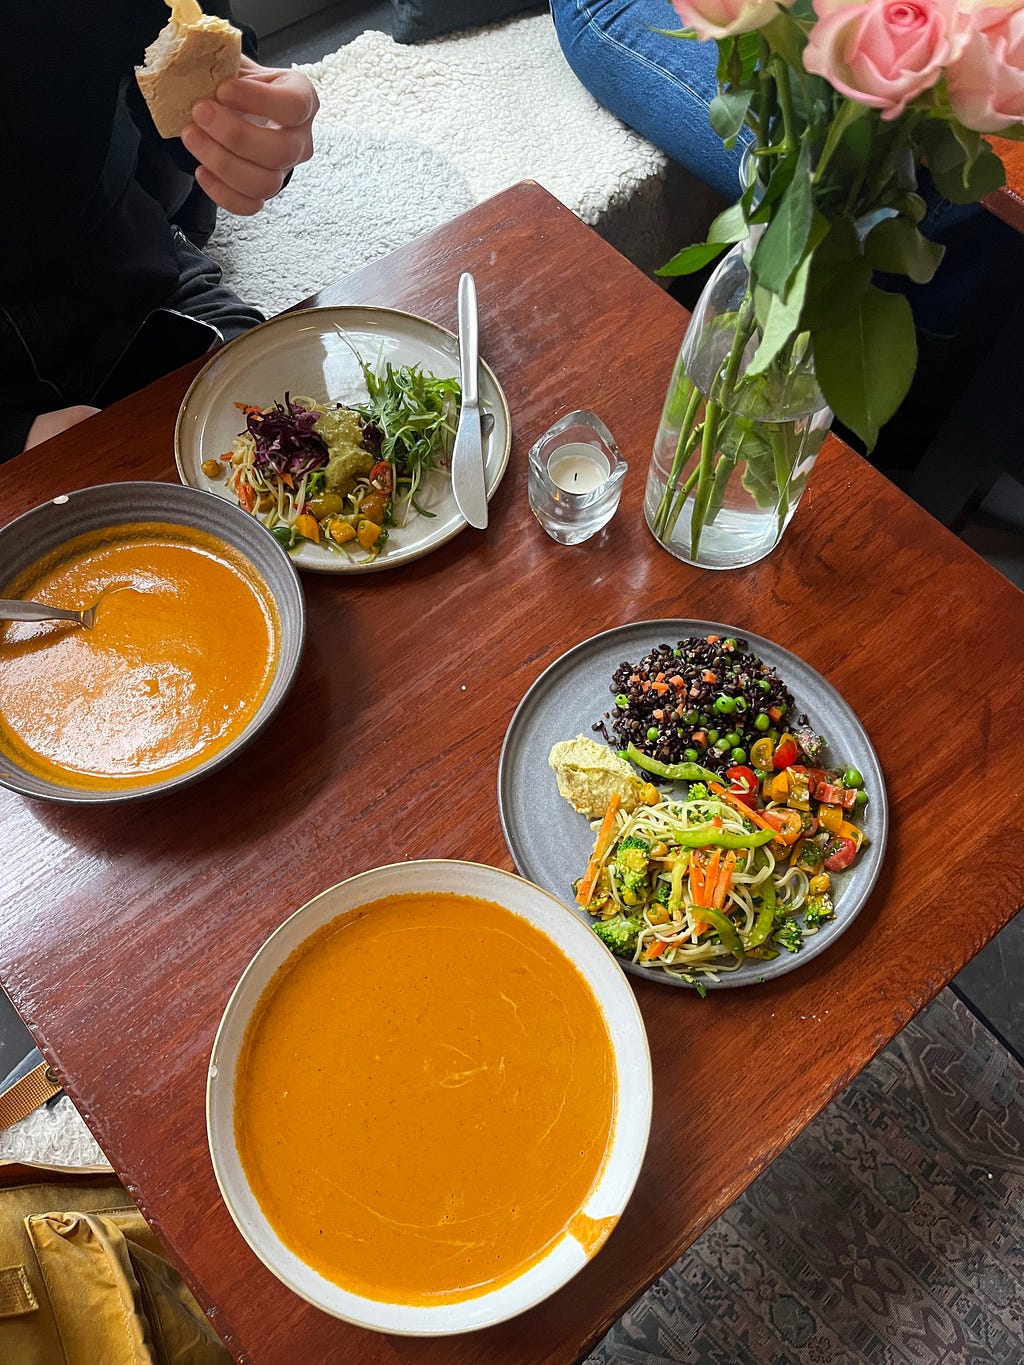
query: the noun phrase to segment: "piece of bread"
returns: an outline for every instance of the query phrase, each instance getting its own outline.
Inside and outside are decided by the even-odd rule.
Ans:
[[[145,51],[145,65],[135,69],[136,78],[158,131],[163,138],[177,138],[190,119],[193,106],[200,99],[213,98],[220,82],[237,75],[241,56],[241,33],[224,19],[203,15],[195,4],[186,8],[179,0],[172,7],[172,18]],[[185,21],[179,16],[183,14],[198,16]]]

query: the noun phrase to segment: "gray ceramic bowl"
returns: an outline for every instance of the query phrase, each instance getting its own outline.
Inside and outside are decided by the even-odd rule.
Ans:
[[[272,535],[250,515],[213,494],[167,483],[134,482],[100,485],[69,493],[35,508],[0,529],[0,596],[5,595],[5,586],[38,561],[45,552],[77,536],[107,526],[156,521],[193,528],[219,538],[241,554],[270,590],[280,617],[280,645],[268,691],[244,730],[232,742],[186,773],[163,779],[157,776],[151,784],[119,790],[90,790],[57,783],[24,771],[6,756],[0,756],[0,786],[40,799],[77,804],[120,802],[160,794],[185,785],[223,767],[264,728],[285,698],[297,670],[305,640],[305,604],[296,569]]]

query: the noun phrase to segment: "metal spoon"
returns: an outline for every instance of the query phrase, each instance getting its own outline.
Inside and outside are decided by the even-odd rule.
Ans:
[[[28,621],[33,622],[54,619],[73,621],[88,629],[93,627],[99,601],[91,607],[81,611],[63,609],[37,602],[20,600],[0,599],[0,620]]]

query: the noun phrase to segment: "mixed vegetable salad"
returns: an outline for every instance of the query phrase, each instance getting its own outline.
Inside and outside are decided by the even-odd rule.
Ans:
[[[309,542],[343,554],[365,550],[367,563],[385,550],[390,527],[404,524],[411,513],[432,517],[417,497],[425,477],[448,464],[461,401],[461,388],[455,379],[439,379],[414,365],[395,368],[388,362],[379,374],[358,357],[367,390],[367,402],[357,404],[323,403],[285,393],[284,399],[264,408],[244,403],[235,404],[245,415],[245,428],[222,457],[203,461],[202,471],[210,479],[225,476],[241,507],[256,516],[289,551]]]
[[[866,839],[857,821],[868,800],[862,775],[853,768],[838,769],[824,764],[825,741],[805,724],[790,732],[779,727],[787,713],[793,714],[792,697],[766,727],[755,724],[749,745],[709,738],[711,716],[732,716],[716,702],[733,700],[739,688],[760,677],[760,659],[742,652],[743,641],[731,641],[747,680],[717,678],[697,720],[682,722],[690,739],[679,762],[664,762],[631,740],[620,752],[652,783],[671,783],[676,790],[637,801],[613,791],[601,819],[592,821],[597,837],[587,868],[574,887],[577,904],[595,918],[594,930],[616,955],[687,981],[703,993],[703,982],[752,961],[766,961],[801,949],[806,939],[835,916],[836,879],[853,864]],[[680,641],[676,657],[705,672],[702,641]],[[691,680],[675,674],[666,680],[688,711]],[[718,761],[716,769],[699,760],[702,729],[705,751]],[[658,749],[661,740],[645,737],[647,749]]]

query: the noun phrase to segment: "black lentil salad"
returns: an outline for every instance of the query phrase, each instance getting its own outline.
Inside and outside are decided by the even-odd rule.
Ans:
[[[748,761],[752,745],[764,737],[777,741],[780,730],[794,733],[807,757],[813,759],[825,743],[809,728],[806,716],[796,714],[793,696],[776,671],[747,648],[747,640],[711,634],[658,645],[637,663],[624,661],[613,674],[611,688],[616,703],[592,728],[618,749],[631,743],[648,756],[666,764],[694,761],[717,773]]]

